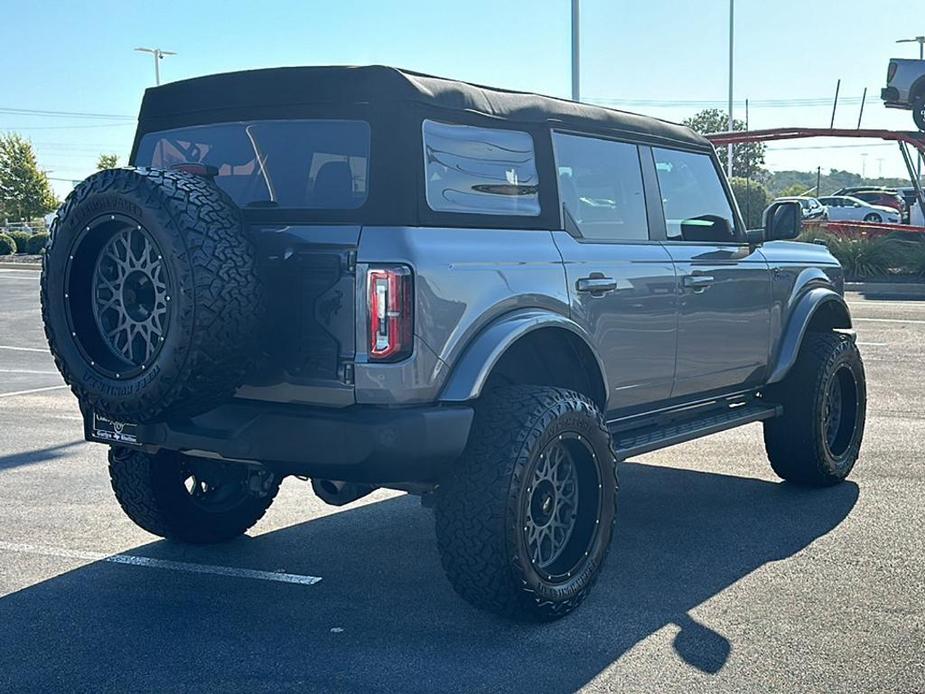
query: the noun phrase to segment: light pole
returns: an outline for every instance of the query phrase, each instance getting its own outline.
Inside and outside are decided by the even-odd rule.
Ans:
[[[734,35],[734,0],[730,0],[729,11],[729,67],[728,90],[728,131],[732,132],[734,128],[733,109],[733,77]],[[733,146],[731,143],[727,145],[727,175],[731,180],[733,173]]]
[[[919,43],[919,59],[921,60],[925,59],[925,36],[916,36],[918,37],[907,39],[897,40],[896,43]]]
[[[573,101],[580,101],[580,62],[579,39],[580,11],[579,4],[580,0],[571,0],[571,96]]]
[[[159,61],[168,55],[176,55],[176,53],[172,51],[166,51],[159,48],[147,48],[141,47],[133,49],[136,51],[153,54],[154,60],[156,85],[160,86]]]

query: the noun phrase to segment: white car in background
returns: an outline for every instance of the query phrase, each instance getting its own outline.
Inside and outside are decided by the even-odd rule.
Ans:
[[[873,205],[852,196],[829,196],[817,198],[826,207],[828,219],[832,221],[862,221],[876,223],[884,223],[899,224],[901,220],[901,215],[895,208],[877,205]]]

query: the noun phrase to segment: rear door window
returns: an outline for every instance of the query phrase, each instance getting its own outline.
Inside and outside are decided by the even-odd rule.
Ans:
[[[638,149],[635,145],[611,140],[554,132],[553,137],[558,179],[559,199],[570,222],[576,226],[584,238],[608,241],[647,240],[649,236],[641,167]]]
[[[370,129],[365,121],[327,120],[290,120],[223,123],[147,133],[141,140],[135,160],[136,165],[167,169],[177,164],[192,163],[209,165],[217,169],[216,183],[241,206],[326,209],[353,209],[362,206],[367,197],[369,163]]]
[[[532,136],[526,132],[514,130],[487,128],[423,120],[423,131],[426,201],[432,211],[492,215],[536,216],[540,215],[539,182]]]
[[[653,148],[659,186],[667,227],[667,236],[669,240],[700,242],[735,242],[735,215],[712,158],[706,154],[658,148]]]

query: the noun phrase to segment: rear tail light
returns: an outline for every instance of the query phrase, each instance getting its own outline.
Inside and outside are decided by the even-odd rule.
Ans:
[[[890,62],[888,68],[888,72],[887,81],[888,85],[893,79],[896,73],[898,66],[898,64],[894,62]]]
[[[368,347],[370,360],[386,362],[398,361],[410,355],[412,350],[413,310],[413,291],[411,270],[403,266],[386,267],[369,269],[367,277],[369,320],[369,338]]]

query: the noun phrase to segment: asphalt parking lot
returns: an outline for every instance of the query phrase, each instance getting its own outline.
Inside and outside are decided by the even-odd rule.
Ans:
[[[457,598],[441,574],[430,513],[413,497],[383,491],[340,510],[326,506],[312,496],[307,483],[289,478],[266,518],[246,537],[218,547],[186,547],[164,542],[137,528],[123,516],[109,490],[104,447],[83,442],[76,403],[57,374],[42,335],[35,271],[0,269],[0,691],[461,691],[782,691],[925,691],[925,391],[922,378],[925,302],[849,297],[868,371],[870,404],[861,459],[849,483],[811,492],[779,483],[766,464],[758,424],[623,463],[617,539],[593,596],[571,617],[546,627],[510,624],[477,611]]]

